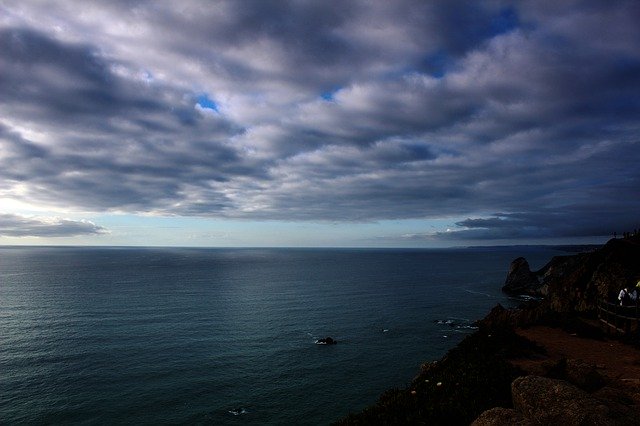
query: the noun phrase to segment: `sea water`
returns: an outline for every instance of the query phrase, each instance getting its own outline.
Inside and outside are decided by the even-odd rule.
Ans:
[[[327,424],[371,404],[388,388],[405,386],[418,371],[422,362],[438,359],[473,329],[473,321],[482,318],[495,304],[513,304],[500,290],[511,260],[524,254],[534,270],[561,252],[548,248],[478,248],[435,250],[339,249],[249,249],[0,247],[0,424]],[[315,345],[317,339],[329,336],[338,341],[337,345]]]

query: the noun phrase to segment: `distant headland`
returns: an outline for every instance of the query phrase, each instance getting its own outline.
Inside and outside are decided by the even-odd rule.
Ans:
[[[634,288],[640,279],[640,236],[635,232],[612,239],[602,246],[576,247],[574,255],[553,257],[541,270],[531,271],[525,258],[515,259],[510,266],[503,289],[508,294],[530,296],[530,300],[511,310],[498,305],[476,325],[480,328],[450,351],[441,360],[425,363],[407,388],[387,390],[376,403],[359,413],[352,413],[337,423],[343,425],[388,424],[532,425],[543,424],[584,425],[640,425],[640,330],[638,326],[640,314],[640,297],[630,306],[617,307],[621,302],[617,298],[621,288]]]

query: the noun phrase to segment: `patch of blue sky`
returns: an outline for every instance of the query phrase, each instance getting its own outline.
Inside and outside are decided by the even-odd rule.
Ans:
[[[321,98],[327,101],[333,101],[334,99],[334,93],[332,92],[325,92],[321,94]]]
[[[336,87],[321,93],[320,96],[323,100],[330,102],[336,101],[335,100],[335,96],[337,92],[342,89],[340,87]]]
[[[216,112],[219,112],[219,108],[217,103],[213,100],[206,94],[200,94],[196,99],[196,103],[202,108],[208,109],[212,110]]]

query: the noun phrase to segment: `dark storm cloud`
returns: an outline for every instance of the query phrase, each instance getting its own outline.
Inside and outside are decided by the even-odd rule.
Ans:
[[[69,237],[83,235],[88,235],[101,234],[107,232],[104,228],[87,221],[78,221],[66,219],[45,219],[28,217],[12,214],[0,214],[0,236],[15,237]]]
[[[467,219],[456,224],[460,228],[435,235],[435,239],[492,240],[536,239],[542,238],[573,237],[609,236],[617,232],[630,231],[638,228],[640,221],[624,211],[612,208],[607,212],[606,208],[589,212],[573,209],[561,211],[539,211],[523,213],[497,214],[492,217],[479,219]],[[591,217],[586,213],[592,213]]]
[[[640,211],[640,27],[640,6],[634,1],[510,2],[413,2],[184,1],[178,4],[151,2],[61,2],[43,7],[37,2],[1,3],[0,56],[0,196],[21,202],[96,211],[135,212],[259,219],[330,221],[371,221],[387,219],[469,217],[451,231],[428,238],[497,239],[610,234],[615,228],[632,227]]]

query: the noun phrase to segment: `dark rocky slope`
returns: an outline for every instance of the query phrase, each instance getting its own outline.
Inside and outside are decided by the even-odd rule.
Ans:
[[[384,424],[438,424],[457,425],[468,424],[484,411],[496,406],[511,406],[511,382],[523,373],[507,361],[510,356],[535,353],[537,349],[531,343],[520,338],[509,329],[492,331],[486,330],[479,331],[469,336],[447,354],[442,360],[424,365],[420,373],[406,389],[391,389],[382,395],[376,404],[357,414],[353,414],[342,420],[339,424],[361,425]]]
[[[544,357],[545,350],[514,332],[516,328],[543,324],[566,328],[575,333],[601,338],[603,333],[596,327],[581,320],[585,316],[593,315],[597,300],[617,292],[621,286],[634,284],[640,277],[640,237],[630,239],[609,241],[605,246],[592,252],[553,258],[542,270],[531,272],[525,259],[519,258],[512,263],[505,285],[505,292],[540,296],[544,299],[510,310],[497,306],[479,324],[479,330],[466,338],[440,361],[427,364],[406,389],[391,389],[383,394],[375,405],[341,420],[338,424],[398,424],[467,425],[475,421],[475,425],[528,424],[566,424],[639,425],[640,404],[606,378],[599,376],[594,366],[585,365],[578,360],[565,360],[546,366],[541,375],[531,376],[513,360]]]

